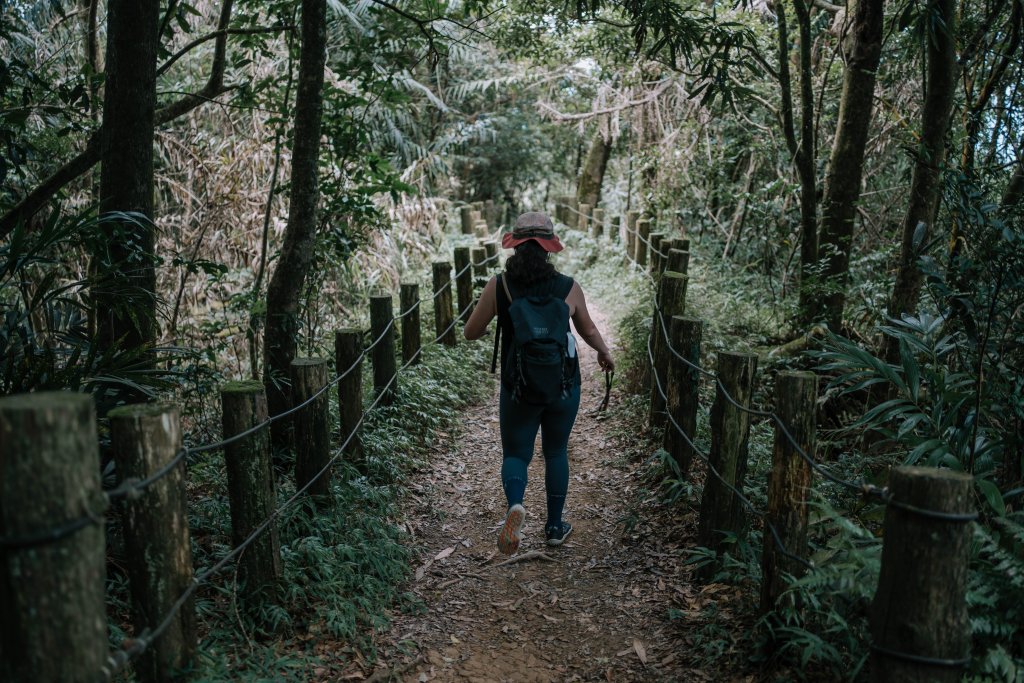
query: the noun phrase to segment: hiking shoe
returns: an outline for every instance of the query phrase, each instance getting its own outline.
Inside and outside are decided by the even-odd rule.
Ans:
[[[563,521],[559,527],[550,526],[546,528],[546,541],[548,546],[561,546],[572,531],[572,524]]]
[[[518,548],[521,541],[521,530],[525,520],[526,512],[522,504],[515,504],[509,509],[504,523],[497,539],[497,546],[499,551],[506,555],[512,555]]]

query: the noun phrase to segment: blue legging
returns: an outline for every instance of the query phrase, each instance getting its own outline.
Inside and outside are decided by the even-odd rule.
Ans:
[[[567,397],[549,405],[541,406],[515,402],[503,386],[500,393],[499,415],[503,457],[501,473],[503,487],[509,506],[522,502],[527,482],[527,470],[533,456],[535,439],[539,428],[542,436],[542,449],[545,460],[545,484],[547,499],[547,527],[561,526],[561,518],[568,487],[569,470],[567,452],[568,439],[578,411],[580,400],[580,388],[578,383]]]

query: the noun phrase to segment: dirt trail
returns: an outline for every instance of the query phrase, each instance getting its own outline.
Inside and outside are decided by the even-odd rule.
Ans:
[[[695,592],[682,577],[680,543],[666,539],[655,527],[641,522],[629,531],[621,522],[641,483],[634,464],[624,463],[605,423],[592,417],[604,394],[603,376],[596,364],[596,353],[588,348],[581,350],[583,385],[581,408],[569,445],[570,485],[565,517],[574,524],[573,534],[562,548],[547,548],[543,533],[545,511],[543,457],[538,450],[531,465],[525,503],[528,513],[522,546],[512,560],[496,553],[495,540],[506,506],[500,483],[501,458],[496,397],[466,412],[459,442],[438,448],[431,465],[413,481],[414,506],[407,519],[416,544],[425,548],[410,588],[428,607],[425,614],[395,616],[387,660],[395,680],[410,681],[535,682],[589,680],[640,681],[712,680],[703,672],[687,669],[680,660],[684,649],[679,626],[668,619],[669,608],[692,609]],[[599,309],[591,311],[607,338],[609,327]]]

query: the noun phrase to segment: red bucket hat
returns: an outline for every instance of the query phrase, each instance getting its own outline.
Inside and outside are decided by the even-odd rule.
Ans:
[[[560,251],[565,247],[554,233],[553,224],[549,216],[541,212],[527,212],[518,217],[513,231],[504,234],[502,238],[502,248],[512,249],[529,240],[533,240],[545,250],[552,253]]]

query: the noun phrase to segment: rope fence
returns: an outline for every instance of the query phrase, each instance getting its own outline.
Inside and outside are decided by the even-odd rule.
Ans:
[[[135,501],[178,469],[189,455],[224,449],[250,438],[274,424],[310,408],[325,394],[361,367],[362,363],[385,341],[390,342],[393,355],[395,321],[404,319],[420,309],[423,302],[451,306],[452,283],[466,275],[470,269],[484,270],[500,262],[495,249],[493,254],[473,259],[437,287],[431,296],[417,299],[411,306],[404,300],[401,312],[390,317],[382,328],[372,331],[374,338],[366,347],[361,349],[349,365],[309,395],[286,410],[262,420],[250,427],[212,443],[178,448],[172,457],[145,477],[127,477],[114,487],[98,491],[99,497],[90,505],[82,504],[86,511],[81,517],[53,526],[45,532],[0,536],[0,547],[5,553],[29,550],[65,540],[88,526],[104,524],[103,513],[93,511],[119,500]],[[135,635],[124,640],[121,648],[107,655],[99,672],[105,680],[109,680],[144,653],[175,624],[178,614],[200,588],[249,550],[274,524],[287,511],[330,471],[354,441],[368,416],[384,401],[402,373],[419,361],[426,347],[444,342],[476,303],[472,297],[426,344],[417,344],[416,348],[381,386],[375,386],[376,396],[343,438],[332,454],[283,504],[278,505],[239,542],[216,563],[194,575],[162,616],[152,620],[150,627],[138,627]]]
[[[877,680],[888,680],[900,670],[941,680],[969,664],[969,640],[949,633],[957,619],[935,618],[934,595],[946,597],[945,615],[957,614],[963,634],[970,634],[966,619],[966,567],[970,534],[967,524],[980,517],[973,507],[971,476],[933,468],[894,468],[888,486],[845,479],[813,458],[816,379],[812,373],[781,373],[776,384],[776,404],[795,416],[787,420],[775,410],[756,409],[733,394],[721,376],[723,354],[719,354],[719,373],[702,367],[699,362],[700,320],[681,318],[685,300],[688,254],[681,274],[663,273],[672,253],[666,253],[667,234],[653,233],[637,214],[619,222],[627,240],[627,263],[646,277],[655,292],[652,328],[647,341],[647,357],[651,370],[651,425],[660,417],[666,421],[665,446],[678,464],[680,451],[687,468],[690,453],[702,460],[713,483],[706,483],[700,513],[700,540],[719,553],[723,545],[712,537],[722,531],[742,532],[743,524],[721,514],[706,500],[720,490],[763,524],[767,536],[774,540],[763,545],[761,613],[771,614],[786,590],[782,574],[797,576],[815,566],[809,559],[807,539],[807,493],[813,489],[811,474],[887,506],[881,575],[872,610],[872,671],[883,672]],[[726,408],[744,415],[770,420],[775,429],[772,475],[768,482],[768,510],[759,509],[742,491],[746,454],[746,436],[739,453],[741,467],[721,454],[728,448],[728,435],[715,431],[716,412],[720,418]],[[683,423],[695,424],[700,376],[712,380],[717,399],[712,409],[712,452],[699,447]],[[932,557],[942,578],[922,577],[918,570],[924,557]],[[588,214],[567,205],[558,207],[560,214],[586,219]],[[683,347],[676,346],[676,320],[680,333],[690,334]],[[705,581],[713,575],[714,562],[696,574]],[[707,528],[705,514],[723,523],[720,528]],[[653,256],[649,269],[640,245]],[[679,392],[692,394],[685,400],[672,396]],[[671,391],[688,372],[694,375]],[[663,300],[667,291],[679,301]],[[676,290],[662,283],[671,278]],[[684,449],[669,445],[679,439]],[[717,466],[712,454],[719,449]],[[749,430],[749,418],[740,429]]]

